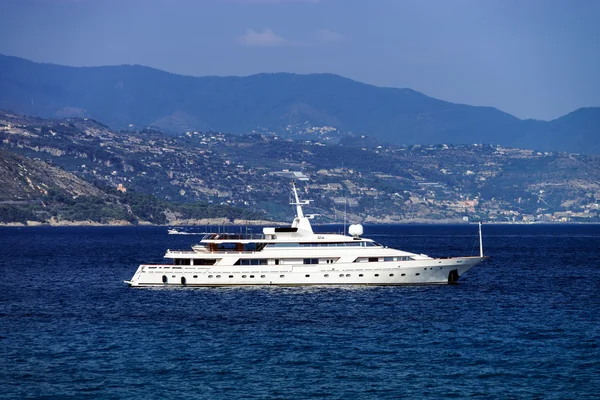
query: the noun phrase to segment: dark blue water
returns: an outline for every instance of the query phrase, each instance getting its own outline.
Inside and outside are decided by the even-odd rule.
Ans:
[[[200,237],[167,235],[164,228],[0,228],[0,398],[208,398],[322,398],[343,399],[450,398],[528,398],[567,399],[600,398],[600,225],[561,226],[484,226],[485,251],[493,259],[472,269],[457,285],[401,287],[133,289],[121,282],[131,277],[140,262],[160,261],[165,248],[186,249]],[[369,226],[364,234],[388,245],[434,256],[476,254],[476,226]]]

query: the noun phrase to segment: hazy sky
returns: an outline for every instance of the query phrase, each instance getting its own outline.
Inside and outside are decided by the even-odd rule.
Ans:
[[[23,57],[31,60],[77,66],[139,64],[185,75],[248,75],[262,72],[333,73],[378,86],[408,87],[440,99],[475,105],[491,105],[521,118],[553,119],[583,106],[600,106],[600,0],[239,0],[0,0],[0,53]]]

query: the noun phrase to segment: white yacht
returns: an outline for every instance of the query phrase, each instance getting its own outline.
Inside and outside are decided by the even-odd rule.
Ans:
[[[308,205],[310,200],[300,201],[296,185],[292,184],[294,200],[291,204],[296,207],[296,214],[291,227],[263,227],[263,234],[238,234],[218,233],[206,234],[199,243],[187,251],[167,250],[165,257],[171,262],[157,265],[140,265],[131,280],[124,282],[132,286],[185,286],[296,285],[389,285],[454,283],[473,266],[484,260],[481,238],[481,225],[479,229],[480,256],[449,257],[435,258],[424,255],[389,248],[366,238],[361,237],[363,230],[361,225],[350,225],[349,235],[314,233],[310,221],[315,216],[303,214],[303,206]]]

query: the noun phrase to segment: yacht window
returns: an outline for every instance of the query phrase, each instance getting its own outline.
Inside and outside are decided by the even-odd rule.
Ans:
[[[190,265],[190,259],[181,259],[175,258],[174,261],[173,265]]]
[[[384,261],[394,261],[394,258],[392,257],[384,257]]]
[[[335,242],[325,243],[321,242],[319,243],[271,243],[266,246],[269,247],[360,247],[365,245],[364,242]],[[261,249],[259,244],[257,246],[257,251]],[[370,244],[371,247],[376,245]]]
[[[268,261],[268,259],[239,259],[233,264],[236,265],[267,265]]]
[[[257,246],[256,243],[244,243],[243,246],[243,250],[246,251],[255,251],[257,250]]]
[[[216,259],[193,259],[193,265],[213,265],[216,263]]]
[[[369,257],[368,260],[370,262],[377,262],[380,260],[376,257]]]
[[[304,264],[317,264],[319,263],[319,259],[317,258],[305,258],[303,261]]]
[[[217,249],[220,250],[235,250],[237,249],[237,245],[236,243],[226,242],[224,243],[218,243],[217,245]]]
[[[275,265],[279,265],[280,261],[279,259],[275,259]]]

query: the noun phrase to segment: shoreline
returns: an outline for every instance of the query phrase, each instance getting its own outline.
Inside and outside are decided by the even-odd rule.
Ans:
[[[256,220],[234,220],[233,222],[223,218],[208,218],[197,220],[179,220],[172,223],[164,224],[154,224],[146,222],[141,222],[136,224],[125,221],[115,221],[107,223],[100,223],[92,221],[53,221],[47,222],[27,221],[27,223],[13,222],[8,223],[0,222],[0,227],[110,227],[186,227],[219,226],[239,227],[244,226],[287,226],[290,222],[280,221]],[[477,224],[477,221],[467,222],[460,220],[426,220],[389,221],[383,222],[371,221],[361,224],[364,225],[386,226],[393,225],[464,225]],[[498,221],[481,221],[485,225],[588,225],[600,224],[600,221],[592,222],[577,222],[571,221],[567,222],[553,221],[520,222]],[[326,222],[324,223],[313,223],[312,226],[343,225],[343,222]],[[350,221],[345,224],[350,225]]]

